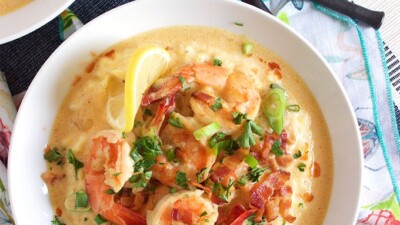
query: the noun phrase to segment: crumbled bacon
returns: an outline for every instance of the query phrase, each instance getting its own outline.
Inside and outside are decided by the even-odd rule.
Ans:
[[[268,65],[271,70],[272,70],[276,69],[281,70],[281,69],[278,63],[273,62],[269,62]]]
[[[47,171],[41,175],[41,177],[45,183],[49,185],[53,185],[60,180],[66,177],[66,175],[62,173],[55,173],[51,171]]]
[[[214,171],[210,177],[211,181],[215,182],[219,182],[223,178],[228,175],[232,172],[232,170],[226,166],[223,166],[219,167]]]
[[[314,162],[311,168],[311,175],[314,177],[319,177],[321,173],[321,170],[319,164],[320,163]]]
[[[243,213],[235,220],[230,224],[232,225],[242,225],[245,220],[252,214],[256,211],[258,210],[256,209],[251,209]]]
[[[185,224],[192,224],[192,213],[189,209],[183,208],[173,208],[171,212],[171,218],[175,221],[179,221],[184,223]]]
[[[302,199],[306,202],[311,202],[312,201],[314,197],[311,193],[305,192],[304,194],[303,192]]]
[[[269,201],[266,203],[265,208],[265,216],[268,222],[274,221],[279,215],[279,198],[277,197],[271,197]]]
[[[56,215],[60,217],[61,217],[63,212],[61,208],[56,208]]]
[[[230,211],[228,215],[226,217],[221,214],[220,215],[218,219],[218,223],[216,224],[230,224],[234,221],[247,210],[242,204],[236,204]]]
[[[293,157],[290,155],[282,155],[284,156],[279,156],[275,158],[276,161],[279,166],[286,167],[290,165],[293,161]]]

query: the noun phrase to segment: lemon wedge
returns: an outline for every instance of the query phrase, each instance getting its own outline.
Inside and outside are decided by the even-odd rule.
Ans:
[[[170,60],[170,55],[165,49],[155,45],[147,45],[137,48],[134,52],[130,60],[125,78],[124,105],[124,112],[123,119],[119,117],[116,118],[116,122],[124,124],[122,131],[130,132],[133,127],[136,114],[140,106],[142,97],[145,92],[154,81],[166,71]],[[116,99],[114,101],[120,101],[122,100]]]

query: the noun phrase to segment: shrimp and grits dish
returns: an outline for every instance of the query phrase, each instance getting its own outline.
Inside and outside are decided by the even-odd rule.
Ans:
[[[149,31],[120,42],[97,55],[81,74],[77,75],[57,114],[47,146],[43,152],[48,169],[41,175],[47,186],[50,200],[54,213],[52,224],[60,225],[97,224],[131,225],[196,224],[218,224],[222,225],[261,224],[269,225],[298,224],[317,225],[323,223],[330,199],[333,171],[331,142],[323,116],[309,89],[296,72],[281,59],[257,43],[239,35],[211,27],[177,26]]]

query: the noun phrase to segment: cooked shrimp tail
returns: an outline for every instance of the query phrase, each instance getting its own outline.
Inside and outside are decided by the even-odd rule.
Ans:
[[[149,128],[152,129],[158,134],[161,128],[166,116],[166,114],[174,110],[175,106],[175,97],[173,96],[169,96],[171,97],[164,98],[162,102],[159,105],[156,113],[155,116],[150,123]]]

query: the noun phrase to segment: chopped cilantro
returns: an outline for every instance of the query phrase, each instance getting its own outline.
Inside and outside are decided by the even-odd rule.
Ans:
[[[174,161],[176,161],[176,156],[174,152],[174,148],[173,150],[172,148],[168,150],[166,154],[166,157],[169,162]]]
[[[148,116],[152,116],[153,114],[153,112],[149,109],[145,109],[144,112],[144,114]]]
[[[245,175],[244,175],[239,179],[238,184],[242,186],[246,185],[246,184],[248,180],[247,176]]]
[[[149,171],[139,174],[132,175],[129,179],[129,182],[133,184],[132,187],[135,188],[141,188],[145,187],[148,183],[152,175],[152,171]]]
[[[228,138],[225,133],[221,132],[218,132],[211,137],[208,142],[209,146],[214,150],[214,154],[217,155],[218,155],[219,150],[226,150],[227,152],[227,154],[231,155],[233,154],[233,150],[238,149],[238,147],[236,143],[231,139],[228,139]]]
[[[228,186],[226,187],[219,183],[214,183],[213,185],[212,192],[216,194],[217,197],[225,201],[228,201],[229,195],[231,194],[230,191],[231,187],[234,185],[234,181],[233,180],[229,180]]]
[[[86,208],[88,205],[88,197],[86,193],[87,192],[81,191],[79,191],[75,193],[75,208]]]
[[[211,109],[215,112],[219,109],[223,108],[222,107],[221,99],[222,100],[219,96],[215,101],[213,105],[210,106]]]
[[[170,187],[170,191],[168,191],[172,194],[177,192],[178,190],[176,188],[172,187]]]
[[[44,157],[48,162],[52,162],[57,161],[60,159],[61,155],[58,151],[58,149],[59,148],[55,147],[45,153]]]
[[[201,179],[203,178],[205,171],[206,173],[207,167],[204,168],[202,168],[199,173],[196,173],[197,181],[197,183],[201,183]]]
[[[168,120],[168,123],[175,127],[179,128],[183,128],[183,125],[179,118],[180,117],[175,117],[171,116]]]
[[[302,163],[301,163],[296,167],[298,168],[300,172],[304,172],[306,167],[306,164]]]
[[[125,139],[126,139],[126,132],[124,132],[126,131],[122,132],[122,138]]]
[[[299,203],[298,205],[299,209],[300,207],[304,207],[304,204],[303,203]]]
[[[178,186],[180,186],[185,189],[188,189],[189,187],[187,183],[186,173],[185,172],[181,172],[179,170],[176,174],[176,181],[175,181]]]
[[[238,137],[237,141],[240,147],[245,148],[249,148],[251,144],[252,145],[255,145],[256,143],[254,139],[253,134],[254,133],[260,136],[262,135],[262,130],[255,122],[251,120],[247,120],[243,133]]]
[[[220,59],[216,58],[214,58],[213,63],[214,66],[222,66],[222,61]]]
[[[83,168],[84,165],[85,164],[77,159],[76,158],[73,153],[71,149],[69,149],[67,154],[68,162],[74,166],[75,174],[76,179],[77,177],[77,173],[78,169]]]
[[[100,225],[104,223],[109,222],[107,220],[100,216],[102,215],[98,214],[97,213],[96,217],[93,218],[95,219],[93,219],[97,225]]]
[[[209,140],[208,143],[211,148],[212,148],[219,142],[225,139],[226,135],[226,134],[222,132],[218,132],[212,136]]]
[[[60,217],[59,217],[55,215],[53,220],[51,221],[52,225],[67,225],[64,223],[63,222]]]
[[[239,125],[241,124],[243,119],[247,119],[247,114],[244,114],[240,112],[233,112],[232,115],[234,119],[233,118],[234,123]]]
[[[203,211],[200,215],[200,217],[206,216],[207,215],[207,211]]]
[[[184,77],[180,76],[178,76],[179,79],[182,84],[182,88],[186,83],[186,81]]]
[[[276,142],[275,140],[272,146],[272,149],[271,149],[273,153],[277,156],[282,156],[284,153],[280,146],[281,146],[281,143],[278,139]]]
[[[267,169],[265,168],[250,168],[250,171],[248,175],[247,173],[247,177],[250,181],[254,182],[258,182],[260,177],[264,172]]]
[[[298,152],[293,155],[293,158],[296,159],[301,157],[302,155],[302,153],[299,149]]]
[[[109,189],[105,191],[105,193],[111,195],[115,194],[115,191],[113,189]]]
[[[134,172],[139,172],[143,173],[147,171],[149,171],[150,167],[154,165],[156,156],[160,155],[164,152],[162,152],[158,138],[155,136],[152,137],[148,136],[143,136],[145,137],[141,137],[135,141],[133,149],[130,154],[131,158],[133,159],[135,163],[134,168]]]

